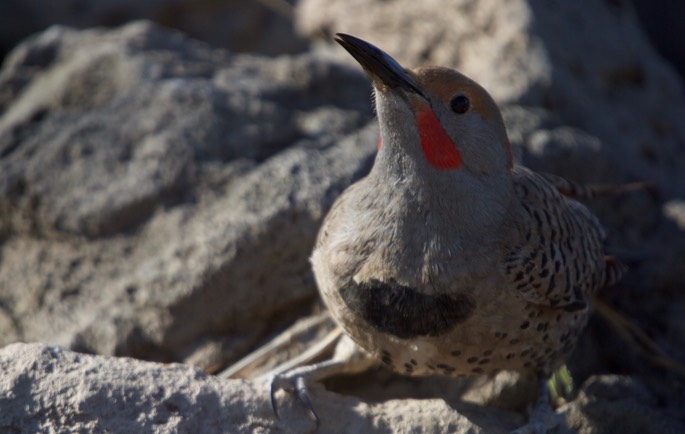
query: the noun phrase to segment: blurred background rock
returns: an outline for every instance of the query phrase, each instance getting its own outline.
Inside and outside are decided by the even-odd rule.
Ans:
[[[271,55],[302,52],[308,48],[310,42],[293,31],[291,18],[296,0],[150,0],[144,1],[72,0],[57,2],[42,0],[3,0],[0,5],[0,56],[4,57],[22,39],[55,24],[60,24],[82,29],[96,26],[115,27],[136,19],[147,19],[167,27],[178,29],[193,38],[236,52],[254,52]],[[685,74],[685,44],[683,33],[678,29],[685,12],[685,6],[680,2],[669,0],[632,0],[637,16],[655,47],[681,74]],[[630,3],[630,0],[619,0],[614,3]]]
[[[253,52],[270,55],[289,54],[305,51],[309,45],[306,39],[297,35],[293,30],[291,18],[294,1],[278,0],[126,0],[70,0],[57,2],[45,0],[3,0],[0,4],[0,49],[3,56],[24,38],[55,24],[59,24],[81,29],[99,26],[116,27],[134,20],[144,19],[153,21],[163,26],[179,30],[191,37],[234,52]]]

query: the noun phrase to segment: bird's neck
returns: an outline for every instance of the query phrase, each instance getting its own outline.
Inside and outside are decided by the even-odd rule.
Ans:
[[[511,178],[509,172],[493,175],[475,175],[462,168],[451,171],[442,171],[422,166],[423,162],[402,152],[389,152],[391,149],[381,149],[367,181],[373,185],[372,189],[385,204],[384,212],[397,218],[405,219],[416,224],[417,230],[424,230],[429,233],[439,234],[443,242],[469,248],[473,245],[481,244],[484,234],[495,235],[506,223],[506,217],[510,211],[514,196]]]

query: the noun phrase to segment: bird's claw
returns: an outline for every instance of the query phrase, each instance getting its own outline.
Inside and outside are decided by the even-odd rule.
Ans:
[[[299,375],[293,376],[289,376],[286,374],[277,374],[272,377],[270,385],[270,399],[272,410],[276,418],[280,419],[276,397],[277,390],[281,389],[289,393],[293,393],[297,398],[306,408],[310,418],[318,428],[319,424],[319,419],[314,409],[307,385],[304,377]]]

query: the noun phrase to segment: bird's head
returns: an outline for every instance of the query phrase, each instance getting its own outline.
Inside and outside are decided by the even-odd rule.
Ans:
[[[381,129],[381,153],[394,154],[392,161],[405,160],[400,164],[412,166],[421,173],[451,173],[460,178],[465,175],[482,177],[499,176],[507,173],[513,164],[509,142],[501,114],[494,100],[480,85],[455,70],[443,67],[423,67],[415,69],[406,69],[386,53],[371,44],[353,36],[338,33],[336,40],[359,62],[374,83],[376,107]]]

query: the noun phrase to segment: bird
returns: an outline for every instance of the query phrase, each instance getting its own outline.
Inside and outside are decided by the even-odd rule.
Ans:
[[[365,355],[404,375],[477,376],[505,370],[534,373],[538,380],[538,397],[528,422],[513,433],[544,433],[556,423],[546,382],[568,357],[590,317],[592,297],[599,289],[616,283],[627,267],[605,252],[605,232],[596,215],[570,195],[584,189],[560,177],[542,175],[515,163],[503,118],[496,102],[481,85],[456,70],[439,66],[424,66],[408,70],[380,48],[349,34],[337,33],[336,41],[355,58],[372,82],[376,112],[380,128],[378,150],[370,173],[339,195],[322,223],[310,260],[320,296],[336,323]],[[351,360],[335,360],[276,375],[272,383],[272,404],[276,412],[275,391],[290,380],[316,419],[305,385],[307,379],[318,379],[345,369]]]

